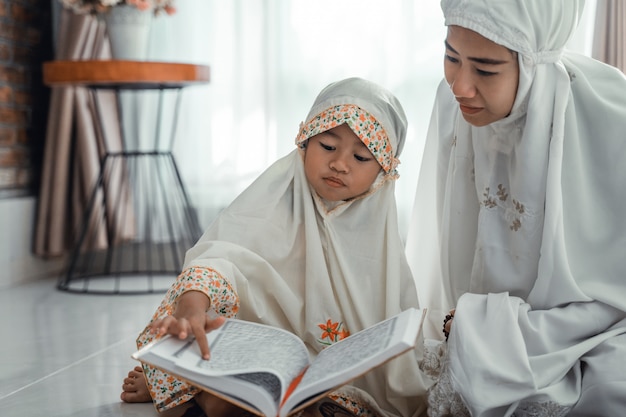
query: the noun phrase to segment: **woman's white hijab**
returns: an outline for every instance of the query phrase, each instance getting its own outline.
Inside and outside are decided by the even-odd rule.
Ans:
[[[626,220],[626,201],[622,191],[626,182],[625,148],[626,80],[618,70],[563,49],[576,26],[584,4],[583,0],[442,0],[445,24],[466,27],[518,53],[520,73],[518,92],[511,115],[486,127],[476,128],[464,121],[451,91],[443,81],[439,89],[429,129],[407,245],[407,255],[418,284],[420,301],[433,315],[430,335],[441,338],[441,320],[450,308],[458,307],[449,346],[455,385],[476,416],[491,409],[504,416],[507,406],[532,395],[570,405],[578,399],[581,375],[576,362],[587,351],[625,328],[610,329],[626,312]],[[551,310],[536,316],[537,310]]]
[[[394,191],[396,174],[382,171],[372,190],[364,195],[338,204],[330,204],[321,200],[309,186],[303,168],[303,149],[296,149],[270,167],[223,212],[186,256],[185,267],[202,266],[215,269],[231,282],[240,299],[239,318],[275,325],[293,332],[303,339],[314,355],[322,349],[320,325],[330,320],[341,323],[342,328],[354,333],[408,308],[417,306],[417,295],[398,230]],[[401,106],[394,96],[376,84],[357,78],[351,78],[329,85],[319,94],[299,134],[301,143],[303,129],[318,115],[332,107],[345,104],[358,106],[376,118],[387,134],[393,150],[391,157],[397,157],[405,139],[407,121]],[[406,354],[357,380],[354,385],[363,389],[373,396],[381,407],[395,415],[407,417],[424,408],[423,397],[425,390],[420,377],[415,354]]]

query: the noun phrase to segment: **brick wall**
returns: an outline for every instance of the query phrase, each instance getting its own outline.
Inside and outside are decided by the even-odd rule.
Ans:
[[[36,195],[38,188],[46,126],[50,90],[41,83],[41,68],[44,61],[52,59],[51,0],[0,0],[0,199],[24,195]]]

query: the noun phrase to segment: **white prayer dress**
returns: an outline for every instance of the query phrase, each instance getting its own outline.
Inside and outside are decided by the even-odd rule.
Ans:
[[[429,336],[441,339],[443,318],[450,309],[457,308],[448,342],[438,347],[448,350],[438,382],[429,392],[430,415],[514,416],[626,416],[626,208],[626,77],[617,69],[563,49],[577,24],[585,2],[576,0],[442,0],[445,24],[462,26],[518,53],[520,75],[517,95],[510,115],[489,125],[475,128],[464,120],[450,88],[443,82],[438,90],[430,124],[407,245],[407,255],[418,286],[420,304],[431,312]]]
[[[212,308],[220,314],[280,327],[296,334],[306,343],[312,355],[344,337],[418,304],[415,286],[406,258],[398,227],[394,193],[397,158],[406,136],[406,118],[399,102],[393,95],[376,84],[357,78],[351,78],[331,84],[320,93],[301,128],[296,141],[298,148],[273,164],[225,209],[186,255],[183,271],[152,319],[171,314],[176,298],[185,291],[196,290],[206,293],[211,299]],[[303,159],[307,139],[342,123],[348,124],[355,134],[366,144],[383,169],[368,192],[350,200],[331,204],[318,197],[306,180]],[[358,416],[416,416],[424,413],[426,385],[418,368],[422,343],[420,348],[400,356],[358,379],[350,386],[334,392],[331,397]],[[164,379],[160,371],[146,367],[145,371],[157,409],[164,410],[189,400],[198,391],[180,381]],[[137,340],[140,346],[150,341],[146,333]]]

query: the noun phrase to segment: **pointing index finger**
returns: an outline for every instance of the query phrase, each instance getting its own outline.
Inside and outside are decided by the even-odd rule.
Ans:
[[[206,335],[203,328],[199,327],[194,329],[194,333],[195,337],[200,349],[201,355],[204,360],[210,360],[210,351],[208,341]]]

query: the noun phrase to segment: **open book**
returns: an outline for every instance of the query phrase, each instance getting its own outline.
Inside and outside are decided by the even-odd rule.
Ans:
[[[425,310],[410,308],[402,313],[352,335],[324,349],[312,361],[304,343],[292,333],[275,327],[230,318],[218,329],[206,334],[212,354],[210,360],[202,360],[198,345],[193,338],[183,340],[167,336],[149,344],[133,354],[133,358],[161,369],[257,415],[271,417],[276,416],[283,417],[291,415],[318,400],[330,391],[351,381],[372,369],[413,348],[422,326]]]

